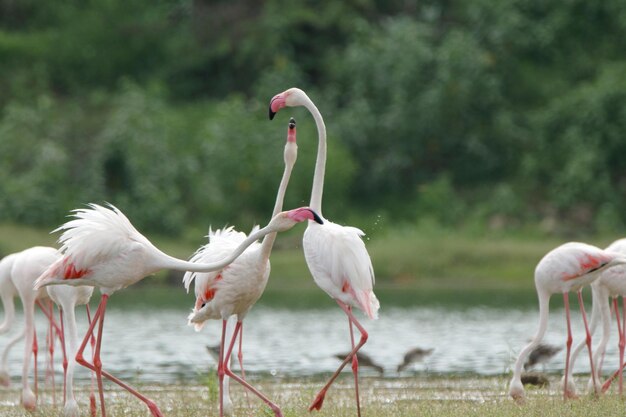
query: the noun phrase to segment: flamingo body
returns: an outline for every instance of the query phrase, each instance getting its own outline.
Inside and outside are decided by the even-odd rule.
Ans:
[[[303,247],[306,261],[315,282],[323,290],[331,297],[346,304],[360,309],[370,318],[375,320],[378,316],[379,303],[373,291],[373,285],[375,281],[373,267],[362,238],[365,233],[354,227],[342,226],[324,219],[324,224],[310,223],[305,232],[303,239]]]

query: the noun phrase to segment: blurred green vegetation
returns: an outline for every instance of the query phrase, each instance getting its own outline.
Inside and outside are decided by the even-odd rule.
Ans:
[[[324,115],[330,133],[324,213],[335,222],[356,224],[374,238],[385,233],[396,243],[378,249],[372,240],[373,256],[387,259],[429,248],[434,244],[408,232],[391,238],[392,232],[433,222],[442,228],[523,232],[530,226],[558,238],[585,236],[595,232],[620,237],[626,223],[626,141],[622,138],[626,125],[626,4],[622,0],[549,2],[538,0],[393,1],[357,0],[338,2],[231,0],[104,0],[49,2],[0,0],[0,222],[36,225],[51,228],[63,222],[68,211],[89,202],[110,201],[123,210],[140,230],[182,238],[229,222],[243,229],[268,220],[282,168],[282,149],[289,115],[298,119],[300,155],[285,203],[286,208],[307,204],[317,143],[315,125],[305,109],[289,109],[272,123],[267,120],[267,104],[273,95],[295,85],[306,90]],[[438,242],[446,247],[417,270],[404,259],[380,264],[385,277],[435,274],[453,278],[463,272],[455,266],[459,251],[470,240]],[[495,242],[486,254],[495,273],[498,263],[521,255],[516,251],[507,252],[507,242]],[[475,265],[485,264],[484,257],[466,260]]]

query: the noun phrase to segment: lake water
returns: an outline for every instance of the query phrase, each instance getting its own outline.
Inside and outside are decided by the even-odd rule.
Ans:
[[[386,376],[397,376],[395,370],[407,350],[415,347],[434,348],[434,352],[422,363],[414,365],[402,375],[414,373],[467,373],[485,375],[508,373],[517,353],[536,330],[538,315],[536,309],[525,309],[482,306],[456,309],[452,307],[388,307],[382,306],[379,320],[372,321],[357,313],[371,336],[363,351],[385,367]],[[144,382],[170,382],[199,377],[216,365],[204,346],[218,344],[222,324],[215,321],[209,322],[201,332],[196,332],[186,324],[187,308],[126,309],[112,308],[107,312],[102,350],[103,367],[121,378]],[[340,362],[333,355],[350,350],[347,320],[339,308],[297,310],[256,305],[244,323],[244,364],[248,372],[270,373],[279,376],[305,376],[334,371]],[[557,306],[550,315],[546,342],[564,346],[566,329],[563,310]],[[10,373],[17,383],[21,374],[23,347],[20,343],[10,354]],[[612,337],[608,350],[604,370],[617,368],[616,336]],[[572,313],[575,344],[585,333],[577,310]],[[561,352],[546,367],[547,371],[562,372],[565,354]],[[39,312],[37,321],[41,352],[43,350],[46,323]],[[80,332],[86,331],[85,309],[81,307],[77,311]],[[575,371],[588,372],[587,354],[581,355]],[[0,336],[0,350],[14,332]],[[88,373],[78,366],[77,378],[88,378]],[[22,316],[18,313],[17,322],[21,327]],[[363,372],[374,375],[374,371],[363,368]],[[61,366],[58,360],[57,371],[61,375]],[[44,362],[41,354],[40,365],[43,370]]]

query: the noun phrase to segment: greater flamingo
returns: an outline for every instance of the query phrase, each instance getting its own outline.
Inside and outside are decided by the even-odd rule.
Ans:
[[[356,353],[366,343],[368,336],[367,332],[352,313],[352,307],[360,308],[370,319],[377,319],[379,303],[373,291],[374,272],[371,260],[361,237],[365,234],[357,228],[338,225],[327,220],[322,215],[322,199],[326,159],[326,128],[321,114],[310,98],[301,89],[291,88],[273,97],[270,102],[269,111],[270,120],[281,108],[288,107],[304,106],[314,118],[318,132],[318,150],[311,194],[310,205],[322,218],[323,223],[309,222],[303,237],[303,246],[306,262],[317,285],[336,301],[348,317],[352,350],[326,384],[317,395],[308,410],[321,409],[327,390],[348,362],[352,361],[352,368],[354,376],[357,408],[357,413],[360,417],[360,406],[358,386],[358,361]],[[359,342],[355,345],[352,325],[356,326],[361,335]]]
[[[590,322],[590,333],[593,335],[599,322],[601,321],[603,330],[602,337],[594,355],[594,361],[596,376],[596,382],[601,376],[601,371],[605,352],[610,336],[611,311],[609,298],[613,298],[613,302],[618,332],[618,344],[620,357],[618,370],[601,388],[596,385],[595,390],[606,391],[615,377],[619,375],[619,394],[623,393],[623,380],[622,369],[624,365],[624,349],[626,342],[624,338],[624,320],[620,318],[617,298],[621,296],[624,311],[624,298],[626,294],[626,265],[616,265],[603,271],[598,279],[592,283],[593,307]],[[626,255],[626,239],[619,239],[609,245],[605,250]],[[573,349],[570,361],[569,368],[573,369],[579,352],[584,346],[584,339]],[[574,381],[568,381],[570,391],[576,393],[576,387]],[[590,378],[589,386],[594,382]]]
[[[207,319],[221,319],[223,323],[223,332],[220,345],[218,367],[220,406],[220,416],[232,414],[232,404],[225,394],[224,376],[229,375],[264,401],[273,411],[276,416],[282,416],[280,408],[268,398],[245,381],[241,348],[242,344],[243,321],[246,315],[262,294],[267,284],[270,272],[270,256],[277,233],[272,233],[265,236],[262,243],[256,242],[245,250],[236,260],[225,268],[208,273],[186,273],[183,279],[186,289],[195,280],[196,302],[188,321],[199,330]],[[237,232],[231,227],[223,230],[209,231],[209,243],[200,248],[190,261],[205,263],[213,262],[223,257],[246,239],[245,233]],[[296,129],[295,121],[292,117],[289,124],[287,139],[284,151],[284,170],[277,194],[272,216],[282,211],[284,197],[293,167],[297,158]],[[238,356],[243,378],[235,375],[230,369],[230,358],[238,333],[240,342]],[[238,318],[231,338],[226,339],[227,320],[233,315]],[[314,220],[319,221],[314,215]]]
[[[47,289],[39,289],[33,290],[33,284],[39,275],[55,261],[59,256],[56,249],[48,247],[32,247],[16,254],[13,259],[10,277],[22,301],[25,323],[23,336],[25,336],[24,357],[22,376],[22,391],[21,396],[23,406],[29,410],[34,410],[36,406],[37,378],[37,344],[35,331],[34,312],[36,302],[48,317],[53,332],[60,333],[52,316],[52,308],[48,309],[39,301],[48,298]],[[29,358],[32,352],[35,357],[35,393],[31,390],[28,378],[30,363]]]
[[[79,286],[59,285],[47,287],[47,290],[50,297],[59,307],[61,314],[61,323],[64,334],[62,340],[63,345],[64,389],[64,413],[65,417],[76,417],[80,415],[79,407],[74,394],[73,379],[75,364],[75,359],[78,347],[78,335],[75,314],[75,307],[81,305],[86,305],[88,317],[89,315],[89,308],[88,304],[93,292],[93,287],[89,286]],[[95,414],[95,400],[93,397],[90,402],[92,409],[92,414]]]
[[[566,345],[566,359],[564,381],[564,398],[574,395],[568,389],[568,383],[570,352],[572,341],[569,304],[569,291],[577,292],[580,307],[587,336],[586,340],[593,377],[595,378],[591,345],[591,337],[588,326],[582,298],[582,288],[596,280],[602,271],[611,266],[626,263],[626,258],[619,254],[609,252],[587,244],[576,242],[570,242],[557,247],[549,252],[540,260],[535,270],[535,282],[539,303],[539,324],[537,332],[531,341],[521,351],[515,365],[509,388],[509,395],[519,401],[523,400],[524,390],[521,380],[522,366],[527,356],[541,341],[547,329],[547,324],[550,295],[562,292],[564,301],[568,333]]]
[[[318,216],[308,208],[302,208],[280,213],[272,219],[268,225],[252,234],[228,257],[214,264],[201,264],[179,260],[164,253],[155,247],[148,239],[138,232],[122,212],[112,205],[108,208],[95,204],[90,204],[86,209],[73,210],[74,219],[57,228],[63,232],[60,238],[62,257],[48,267],[36,281],[34,288],[38,289],[48,285],[68,285],[81,286],[85,285],[99,287],[102,295],[101,301],[76,355],[77,362],[95,372],[98,384],[102,413],[102,417],[106,416],[102,378],[104,376],[127,390],[146,404],[154,417],[164,416],[155,403],[122,381],[102,369],[102,363],[100,357],[105,310],[109,296],[116,291],[133,284],[145,277],[162,269],[171,269],[185,271],[205,272],[223,268],[239,256],[247,247],[258,239],[272,232],[289,230],[297,223]],[[92,364],[84,359],[83,352],[97,324],[98,330]]]
[[[4,318],[0,326],[0,334],[4,334],[10,331],[15,321],[15,311],[14,298],[18,295],[17,290],[11,278],[11,272],[14,260],[18,254],[10,254],[0,260],[0,296],[4,309]],[[10,386],[10,376],[8,372],[8,355],[11,348],[24,337],[25,332],[23,329],[6,345],[3,351],[0,366],[0,385],[6,386]]]

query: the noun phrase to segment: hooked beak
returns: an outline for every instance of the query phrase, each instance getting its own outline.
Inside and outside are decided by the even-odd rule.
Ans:
[[[274,102],[277,98],[278,97],[274,97],[270,102],[269,109],[269,119],[272,121],[277,112],[272,109]]]
[[[323,220],[321,218],[315,211],[311,210],[309,211],[313,214],[313,220],[317,223],[319,224],[323,224]]]

